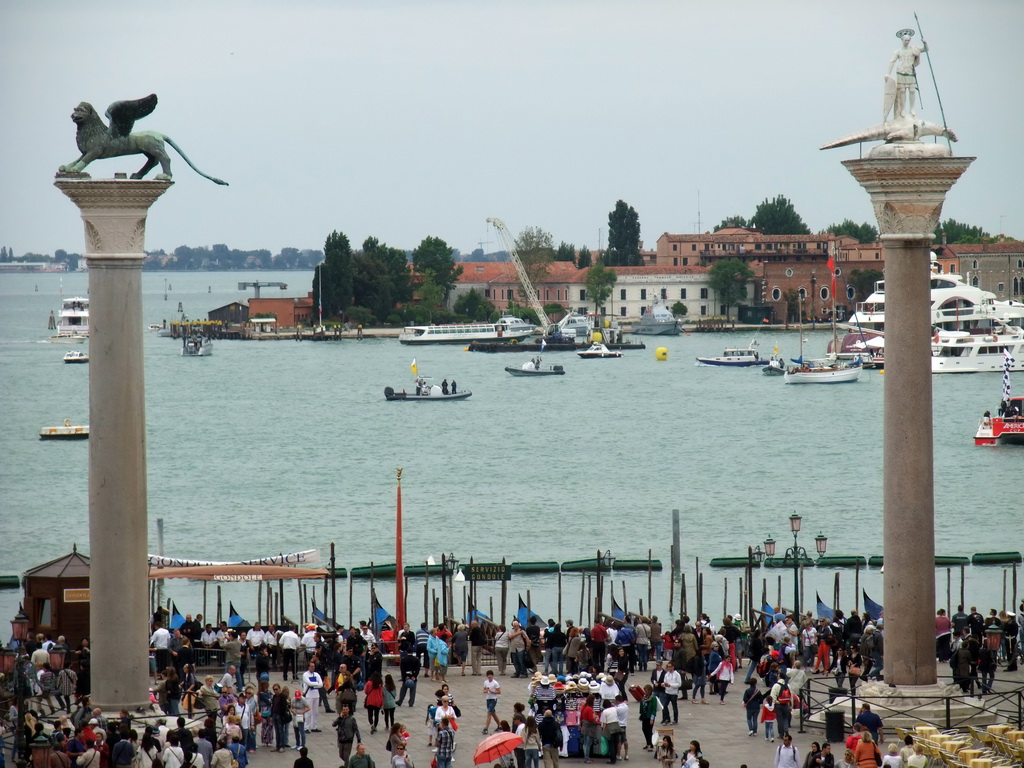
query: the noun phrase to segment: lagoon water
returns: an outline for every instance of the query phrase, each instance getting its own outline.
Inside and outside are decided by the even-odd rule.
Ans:
[[[717,617],[723,609],[723,579],[728,578],[727,610],[739,611],[738,570],[713,570],[704,565],[713,556],[740,556],[770,535],[784,548],[791,540],[787,519],[795,510],[805,518],[800,544],[813,551],[816,533],[828,535],[829,554],[881,555],[881,429],[884,375],[867,370],[858,384],[790,387],[756,369],[732,370],[694,366],[694,357],[747,343],[750,334],[737,332],[643,339],[649,347],[616,360],[585,361],[567,353],[548,353],[546,362],[564,364],[567,375],[536,380],[510,377],[502,367],[523,362],[529,355],[468,353],[460,347],[406,347],[391,339],[323,343],[218,341],[210,358],[181,358],[179,342],[149,334],[145,336],[150,541],[156,551],[156,518],[165,519],[165,553],[178,557],[230,560],[337,545],[339,567],[394,562],[395,467],[402,467],[406,563],[452,551],[460,560],[579,560],[606,548],[621,558],[646,558],[649,548],[667,569],[653,578],[655,613],[668,613],[671,509],[681,510],[683,568],[687,575],[687,608],[696,611],[696,557],[705,579],[703,609]],[[88,367],[62,364],[67,345],[48,344],[47,318],[64,296],[84,295],[88,276],[80,274],[0,274],[0,573],[16,573],[69,552],[74,543],[87,552],[87,442],[42,442],[37,430],[65,419],[88,423]],[[937,553],[947,555],[1024,549],[1021,504],[1022,449],[974,447],[972,439],[980,414],[999,404],[999,375],[933,376]],[[240,280],[287,281],[289,297],[309,291],[311,273],[144,273],[144,322],[175,320],[179,301],[191,318],[246,295],[235,286]],[[415,356],[422,375],[456,380],[474,396],[463,403],[387,403],[382,388],[412,386],[409,364]],[[1004,567],[966,568],[966,600],[982,608],[1003,607]],[[515,576],[509,605],[530,589],[533,608],[546,617],[557,612],[556,575]],[[168,580],[164,593],[184,612],[202,611],[200,584]],[[226,584],[222,592],[249,621],[256,620],[256,586]],[[623,578],[631,610],[647,595],[647,574],[615,575],[615,593],[620,603]],[[817,591],[830,602],[835,570],[805,570],[806,606]],[[581,577],[564,576],[562,616],[579,619]],[[776,341],[785,357],[797,355],[797,332],[761,333],[761,351],[768,355]],[[778,598],[780,570],[761,569],[755,577],[756,599],[766,577],[770,601]],[[869,568],[859,578],[871,598],[882,603],[881,574]],[[854,571],[840,568],[842,608],[854,606]],[[823,353],[829,332],[806,330],[806,355]],[[410,617],[418,622],[423,610],[422,580],[411,581]],[[355,619],[368,614],[368,584],[354,584]],[[482,611],[499,598],[498,583],[482,583],[479,590]],[[14,590],[0,592],[0,621],[18,608]],[[338,582],[339,619],[348,620],[347,583]],[[393,611],[393,581],[377,585],[381,602]],[[792,572],[784,571],[781,588],[784,604],[792,604]],[[939,605],[945,605],[947,571],[936,570]],[[285,586],[286,612],[296,617],[296,587]],[[667,346],[668,361],[655,361],[654,347]],[[959,592],[959,571],[953,571],[953,604]]]

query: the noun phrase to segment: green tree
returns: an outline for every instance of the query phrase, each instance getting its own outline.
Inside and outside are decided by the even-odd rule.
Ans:
[[[443,302],[445,301],[457,282],[463,270],[462,266],[455,263],[453,255],[453,250],[444,240],[428,235],[412,253],[413,264],[416,272],[420,277],[421,286],[418,290],[422,299],[422,284],[427,272],[431,273],[433,282],[441,289]]]
[[[577,256],[576,263],[577,268],[582,269],[590,268],[592,265],[592,256],[588,247],[582,245]]]
[[[568,262],[575,262],[576,255],[575,246],[562,240],[555,253],[554,258],[555,261]]]
[[[554,251],[552,235],[539,227],[525,227],[515,239],[515,248],[523,265],[528,277],[534,288],[545,281],[548,273],[548,266],[554,259]],[[525,297],[525,289],[520,286],[519,295]]]
[[[848,218],[838,224],[831,225],[825,230],[835,235],[840,236],[844,235],[854,237],[862,244],[873,243],[877,241],[879,234],[877,228],[867,222],[857,224]]]
[[[314,306],[322,305],[324,314],[329,317],[341,317],[351,302],[353,294],[353,271],[351,247],[347,236],[340,232],[334,231],[327,237],[324,247],[324,263],[314,271],[313,286],[313,300]]]
[[[717,261],[710,269],[708,273],[708,286],[714,290],[719,303],[725,304],[727,313],[729,308],[745,299],[747,295],[747,285],[753,276],[753,272],[747,263],[734,257]]]
[[[363,252],[381,263],[384,267],[392,304],[406,302],[412,298],[412,277],[410,271],[406,252],[402,249],[390,247],[380,242],[374,237],[368,237],[363,244]]]
[[[614,270],[604,265],[599,261],[589,268],[586,277],[586,294],[589,300],[594,302],[596,310],[598,313],[611,295],[614,286],[617,280],[617,276]]]
[[[432,319],[433,315],[440,307],[445,297],[444,289],[437,283],[433,270],[426,269],[421,275],[421,281],[416,290],[419,296],[421,306],[427,311],[428,317]]]
[[[855,291],[854,301],[864,301],[874,290],[874,286],[876,282],[884,278],[883,272],[873,269],[868,269],[864,270],[854,269],[849,276],[848,283]]]
[[[736,227],[743,227],[745,228],[750,226],[749,220],[744,217],[739,215],[728,217],[719,224],[715,226],[713,231],[717,232],[722,229]]]
[[[483,321],[490,317],[492,313],[496,311],[494,304],[486,299],[480,292],[473,288],[467,293],[463,294],[456,299],[454,306],[454,310],[457,314],[466,316],[472,320],[479,321]]]
[[[688,313],[688,309],[686,305],[681,301],[677,301],[671,306],[671,311],[674,316],[686,316]]]
[[[809,229],[796,211],[791,201],[779,194],[774,200],[765,199],[757,208],[750,221],[750,225],[768,235],[811,234]]]
[[[945,234],[946,242],[950,244],[958,243],[965,244],[974,244],[981,243],[984,238],[991,238],[990,234],[980,227],[971,225],[951,219],[947,219],[939,225],[936,235],[936,241],[941,243],[941,237]]]
[[[618,200],[613,211],[608,214],[608,248],[603,258],[604,262],[609,266],[639,266],[643,263],[640,254],[640,226],[638,214],[633,207],[628,205],[623,200]]]

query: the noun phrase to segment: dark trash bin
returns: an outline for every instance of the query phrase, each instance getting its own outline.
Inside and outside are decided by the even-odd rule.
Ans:
[[[845,720],[845,712],[841,710],[827,710],[825,713],[825,733],[827,741],[831,743],[843,743],[846,737]]]
[[[828,689],[830,703],[835,701],[837,698],[848,697],[849,693],[848,688],[831,686]]]

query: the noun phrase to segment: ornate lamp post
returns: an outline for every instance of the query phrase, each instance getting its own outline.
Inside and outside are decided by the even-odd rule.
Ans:
[[[602,611],[603,601],[603,585],[602,566],[609,571],[612,567],[614,559],[609,549],[602,554],[598,549],[596,559],[596,579],[597,583],[596,590],[595,620]]]
[[[783,558],[783,563],[792,562],[794,577],[794,614],[799,617],[801,610],[801,603],[799,569],[802,561],[809,558],[808,552],[798,544],[798,536],[801,529],[802,517],[794,512],[789,518],[791,530],[794,538],[794,543],[792,547],[787,549]],[[827,546],[827,537],[820,533],[815,539],[816,550],[819,557],[825,554]],[[764,543],[766,556],[774,557],[776,546],[776,542],[769,537]]]

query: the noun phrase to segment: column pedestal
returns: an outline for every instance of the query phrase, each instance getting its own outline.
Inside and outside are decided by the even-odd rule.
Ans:
[[[938,682],[934,633],[935,589],[930,287],[930,246],[947,192],[975,158],[953,158],[944,145],[915,142],[896,142],[875,147],[866,158],[842,163],[870,194],[884,243],[886,307],[884,417],[884,531],[885,681],[892,686],[930,686]]]
[[[91,693],[92,704],[110,712],[149,706],[149,607],[148,603],[146,437],[141,286],[145,224],[149,207],[173,182],[152,180],[93,180],[83,173],[57,179],[54,184],[78,206],[84,223],[90,299],[90,342],[89,401],[90,407],[89,486]]]

